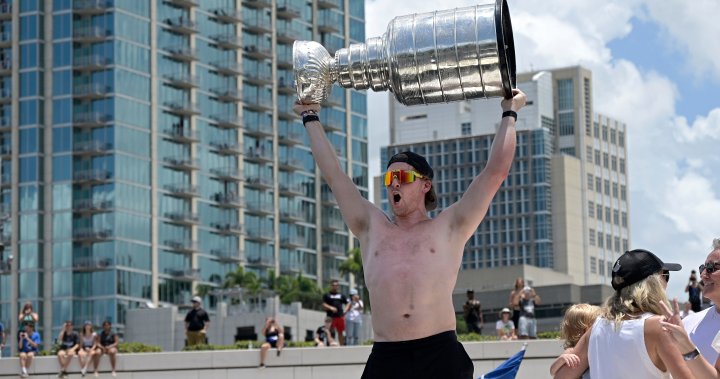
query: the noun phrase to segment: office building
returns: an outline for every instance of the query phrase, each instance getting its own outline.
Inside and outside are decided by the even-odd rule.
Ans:
[[[334,200],[315,167],[304,128],[292,110],[295,95],[292,70],[292,41],[317,40],[333,51],[354,42],[364,42],[364,3],[345,0],[17,0],[0,2],[0,121],[2,240],[0,275],[0,319],[15,332],[20,303],[31,301],[40,315],[40,330],[48,344],[64,320],[101,322],[108,318],[123,332],[125,310],[142,306],[186,305],[199,288],[216,288],[239,264],[263,277],[273,274],[308,275],[324,285],[331,278],[347,279],[336,269],[353,243],[343,223]],[[366,94],[336,88],[321,115],[342,164],[367,196]],[[206,307],[213,307],[211,296],[206,296]]]

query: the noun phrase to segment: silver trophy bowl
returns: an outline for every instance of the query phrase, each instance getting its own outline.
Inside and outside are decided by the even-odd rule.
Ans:
[[[516,70],[514,46],[510,16],[506,0],[495,0],[487,3],[469,7],[396,17],[391,21],[382,37],[368,38],[365,44],[351,44],[348,48],[340,49],[332,57],[320,43],[309,41],[295,41],[293,48],[293,63],[298,99],[305,103],[321,103],[327,99],[335,82],[344,88],[369,89],[376,91],[391,90],[399,102],[406,105],[430,104],[482,98],[499,97],[511,98],[516,82]]]

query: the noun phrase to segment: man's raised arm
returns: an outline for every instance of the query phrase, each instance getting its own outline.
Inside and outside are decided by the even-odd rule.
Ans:
[[[472,235],[484,217],[492,199],[509,173],[515,153],[516,141],[516,133],[515,129],[516,113],[525,105],[526,97],[522,91],[514,89],[512,99],[503,99],[501,103],[503,114],[499,128],[493,141],[488,161],[484,169],[472,182],[458,202],[447,209],[444,213],[449,213],[443,217],[449,217],[454,229],[467,239]]]
[[[304,123],[310,139],[312,153],[323,177],[330,187],[336,199],[345,222],[354,235],[361,237],[367,229],[370,213],[375,207],[363,197],[351,179],[340,166],[340,163],[333,148],[326,135],[323,127],[319,120],[313,120],[312,115],[319,116],[320,104],[303,104],[297,101],[294,106],[294,111],[304,117]]]

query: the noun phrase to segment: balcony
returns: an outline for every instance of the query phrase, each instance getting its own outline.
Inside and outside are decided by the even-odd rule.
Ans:
[[[303,271],[302,269],[302,265],[295,263],[282,263],[281,262],[280,267],[281,274],[285,274],[294,276]]]
[[[300,159],[292,158],[284,158],[279,160],[279,168],[282,169],[289,171],[293,171],[302,170],[304,169],[303,163]]]
[[[0,4],[0,20],[10,20],[12,17],[12,5],[7,3],[2,3],[4,4]]]
[[[273,109],[273,105],[272,98],[268,92],[267,96],[256,96],[244,97],[244,101],[243,106],[248,109],[252,111],[259,112],[271,112]]]
[[[292,49],[288,48],[284,49],[280,49],[280,45],[276,56],[276,61],[278,68],[291,70],[293,67],[293,58]]]
[[[231,8],[219,8],[211,10],[211,17],[218,21],[222,23],[231,24],[236,24],[242,22],[242,14],[240,10]]]
[[[274,135],[272,123],[263,123],[257,122],[255,123],[250,123],[245,126],[244,130],[245,134],[257,137],[270,137]]]
[[[339,244],[323,244],[322,247],[322,252],[325,254],[333,256],[346,256],[347,247]]]
[[[248,265],[257,266],[270,267],[274,267],[275,263],[274,259],[271,257],[248,257],[247,259],[247,263]]]
[[[271,177],[259,176],[251,176],[246,178],[245,185],[252,188],[261,189],[270,189],[274,188],[274,182]]]
[[[12,42],[12,34],[9,32],[1,32],[0,35],[0,48],[7,48],[11,46]]]
[[[270,59],[272,58],[272,50],[269,44],[264,44],[260,46],[256,45],[247,45],[243,47],[243,51],[244,55],[257,60]]]
[[[73,232],[73,239],[78,242],[85,242],[89,243],[106,241],[112,238],[112,230],[108,229],[83,228],[81,229],[75,229]]]
[[[221,155],[228,156],[236,156],[241,154],[243,150],[243,144],[224,142],[226,141],[212,141],[210,145],[211,150]]]
[[[172,127],[174,128],[164,130],[164,138],[171,141],[179,143],[187,144],[196,143],[200,141],[198,132],[188,128],[176,127]]]
[[[2,188],[6,188],[11,187],[12,183],[12,176],[10,173],[6,172],[0,175],[0,187]]]
[[[317,26],[319,32],[324,33],[338,33],[340,30],[338,25],[340,25],[344,22],[342,14],[330,11],[331,10],[324,10],[320,12]]]
[[[220,249],[212,249],[210,252],[211,255],[220,261],[226,263],[239,263],[243,261],[242,252],[238,251],[238,252]]]
[[[87,84],[76,85],[73,90],[73,97],[79,99],[84,99],[91,100],[104,98],[108,96],[113,89],[108,85],[103,84],[99,83],[89,83]]]
[[[88,112],[86,113],[78,113],[73,115],[73,125],[76,127],[84,127],[91,128],[104,126],[111,121],[110,115],[97,112]]]
[[[317,0],[317,5],[319,9],[337,9],[341,7],[341,4],[343,0]]]
[[[187,199],[197,197],[199,196],[199,191],[197,187],[190,184],[183,183],[179,184],[174,184],[166,185],[162,188],[167,191],[173,196]]]
[[[198,170],[200,167],[198,159],[191,158],[185,157],[163,157],[163,164],[173,169],[181,171],[191,171]]]
[[[12,153],[12,149],[11,145],[3,145],[1,146],[0,147],[0,157],[1,157],[8,160]]]
[[[282,77],[280,77],[280,78],[277,85],[277,89],[280,94],[290,95],[293,96],[296,94],[297,90],[293,81],[291,80],[286,80]]]
[[[340,123],[337,120],[327,119],[323,125],[327,131],[332,131],[343,132],[344,130]]]
[[[236,103],[242,101],[242,95],[240,91],[236,88],[220,88],[216,89],[211,89],[210,92],[212,92],[217,99],[223,102],[232,103]]]
[[[243,173],[241,169],[235,168],[214,168],[210,170],[210,174],[215,177],[221,180],[228,182],[239,182],[243,180]]]
[[[216,45],[222,49],[229,50],[233,50],[242,48],[243,42],[241,36],[233,35],[215,35],[211,37],[215,42]]]
[[[112,259],[108,258],[88,257],[79,258],[73,259],[73,270],[77,272],[91,272],[107,270],[113,265]]]
[[[110,151],[113,147],[111,143],[93,140],[89,141],[85,141],[75,142],[73,145],[73,153],[76,155],[87,155],[85,156],[101,155],[105,154]]]
[[[289,104],[279,101],[278,104],[278,117],[282,120],[291,122],[298,119],[298,115],[294,111],[291,104]]]
[[[237,209],[242,208],[243,204],[243,198],[237,195],[233,194],[228,194],[220,192],[214,194],[211,199],[219,204],[220,208]]]
[[[188,89],[195,88],[199,86],[199,80],[197,76],[186,74],[167,74],[162,77],[169,82],[168,84],[174,87],[182,89]]]
[[[105,13],[112,6],[112,2],[107,0],[74,0],[72,7],[74,13],[81,15],[97,15]]]
[[[12,71],[12,63],[11,59],[5,58],[7,59],[0,60],[0,76],[6,76],[11,75]]]
[[[306,195],[302,185],[298,184],[279,183],[279,190],[281,195],[289,196],[290,197],[301,196]]]
[[[197,242],[192,240],[174,239],[169,239],[164,241],[164,245],[167,246],[170,250],[181,253],[188,254],[192,254],[198,252],[198,246]]]
[[[272,230],[268,229],[252,228],[247,228],[246,238],[249,239],[263,241],[270,241],[274,239],[274,234]],[[249,258],[248,261],[249,263]]]
[[[0,262],[0,275],[7,275],[11,274],[12,270],[11,263],[8,261],[3,260],[1,261]]]
[[[166,269],[165,273],[171,277],[176,280],[189,281],[193,281],[200,280],[200,269]]]
[[[247,150],[245,154],[245,160],[250,162],[261,163],[259,164],[266,163],[273,163],[274,159],[273,155],[269,152],[268,152],[263,149],[250,147]]]
[[[305,218],[302,212],[298,210],[281,210],[280,212],[280,216],[282,220],[293,222],[301,222],[305,220]]]
[[[301,133],[295,132],[286,132],[284,133],[278,133],[278,138],[280,143],[287,145],[295,145],[302,144],[304,143],[303,138]]]
[[[2,233],[1,235],[0,233],[0,245],[4,246],[8,246],[11,245],[12,241],[12,237],[11,234]]]
[[[3,222],[8,220],[11,216],[11,205],[9,204],[0,204],[0,222]]]
[[[77,171],[73,174],[73,180],[78,183],[89,184],[97,184],[104,183],[108,182],[112,180],[112,175],[110,171],[101,169],[91,169],[87,170],[83,170]]]
[[[197,51],[187,46],[176,46],[172,47],[168,47],[164,49],[169,53],[171,58],[179,61],[188,62],[192,61],[197,60]]]
[[[243,68],[242,63],[234,61],[217,61],[210,64],[215,67],[216,71],[222,75],[229,76],[237,76],[243,74]]]
[[[273,1],[269,0],[242,0],[243,5],[253,8],[267,8],[271,7]]]
[[[213,232],[218,234],[225,235],[233,235],[238,236],[243,234],[243,229],[242,225],[235,223],[215,222],[211,223],[211,227],[215,229]]]
[[[198,32],[197,26],[195,22],[183,16],[179,16],[181,17],[169,18],[164,20],[165,23],[171,31],[180,34],[186,34],[184,35],[194,34]]]
[[[284,246],[290,248],[296,248],[303,247],[306,245],[306,241],[304,237],[300,236],[285,236],[280,238],[280,243]]]
[[[168,212],[164,213],[164,217],[170,220],[169,222],[175,224],[187,226],[192,226],[198,224],[200,220],[198,214],[190,212],[180,211],[182,212]]]
[[[258,86],[269,85],[273,83],[273,78],[271,72],[265,72],[256,71],[252,72],[246,72],[243,78],[244,81]]]
[[[182,116],[189,116],[196,115],[200,114],[200,110],[198,104],[193,102],[185,101],[169,101],[162,104],[169,109],[169,113],[170,113]]]
[[[274,214],[274,207],[272,201],[255,201],[245,200],[245,212],[257,215],[269,215]]]
[[[107,29],[95,26],[90,27],[86,27],[75,29],[73,32],[73,36],[74,42],[87,43],[94,43],[103,41],[112,35],[110,33]]]
[[[6,116],[0,116],[0,131],[10,131],[12,127],[12,125],[10,117]]]
[[[195,0],[164,0],[164,2],[181,8],[188,8],[195,7],[199,5],[199,2]]]
[[[225,129],[238,129],[243,127],[243,117],[236,115],[220,115],[222,116],[215,115],[211,115],[210,117],[218,127]]]
[[[303,30],[300,29],[300,27],[295,25],[290,22],[285,22],[283,23],[278,23],[277,34],[277,39],[278,43],[289,45],[299,38],[304,35]]]
[[[75,57],[73,60],[73,69],[77,71],[93,71],[104,70],[108,68],[111,64],[111,58],[105,57],[98,55],[90,55],[86,56]]]
[[[323,229],[331,231],[344,231],[345,229],[345,225],[342,219],[337,217],[323,217],[322,221],[322,225]]]
[[[72,208],[74,213],[79,213],[81,214],[86,213],[90,214],[95,213],[100,213],[109,211],[113,209],[113,202],[109,200],[78,199],[74,201],[73,208]]]
[[[286,0],[282,1],[277,1],[277,5],[276,12],[277,17],[283,19],[290,19],[297,18],[301,16],[302,9],[301,9],[296,5],[293,2]]]

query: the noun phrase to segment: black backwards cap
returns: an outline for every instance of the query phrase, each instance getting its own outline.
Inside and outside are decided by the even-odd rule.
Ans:
[[[403,162],[408,164],[414,168],[417,172],[431,180],[433,179],[434,173],[432,168],[424,157],[411,151],[405,151],[393,155],[388,162],[386,169],[393,163],[398,162]],[[433,185],[430,190],[426,193],[425,202],[426,210],[431,211],[437,208],[437,196]]]
[[[621,289],[641,281],[650,276],[662,270],[675,271],[681,271],[682,265],[675,263],[665,263],[655,255],[649,251],[642,249],[634,249],[636,250],[627,251],[617,259],[613,267],[612,274],[612,286],[616,291],[620,291]]]

